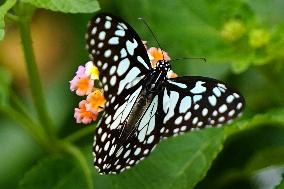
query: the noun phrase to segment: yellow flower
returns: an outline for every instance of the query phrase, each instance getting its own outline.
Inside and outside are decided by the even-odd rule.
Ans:
[[[259,48],[264,46],[269,43],[270,38],[270,34],[266,31],[262,29],[255,29],[251,31],[249,35],[249,43],[251,47],[255,48]]]
[[[99,72],[98,68],[94,65],[92,61],[90,61],[86,63],[85,67],[86,71],[85,69],[85,73],[88,77],[89,75],[91,79],[95,80],[99,79]]]
[[[227,41],[232,42],[236,41],[242,37],[246,30],[246,29],[243,23],[239,20],[232,20],[225,23],[221,32],[221,36]]]

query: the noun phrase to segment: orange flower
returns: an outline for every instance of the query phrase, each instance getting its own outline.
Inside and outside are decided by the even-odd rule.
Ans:
[[[156,66],[157,61],[162,60],[164,60],[169,61],[170,59],[170,58],[167,52],[163,51],[159,48],[152,47],[150,48],[149,48],[147,52],[148,52],[148,55],[153,68],[157,67]]]
[[[104,105],[106,101],[102,92],[102,91],[96,88],[95,89],[92,93],[87,96],[87,100],[86,107],[87,111],[93,112],[94,113],[98,113],[102,111],[103,111],[104,107]]]
[[[97,119],[98,113],[94,113],[89,111],[87,111],[86,106],[87,101],[86,100],[82,100],[79,104],[79,108],[75,108],[74,118],[75,118],[77,123],[79,123],[88,124]]]

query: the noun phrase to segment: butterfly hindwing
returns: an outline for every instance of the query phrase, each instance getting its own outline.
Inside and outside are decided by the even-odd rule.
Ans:
[[[198,129],[206,127],[217,126],[227,123],[240,114],[244,108],[245,102],[242,96],[235,90],[229,87],[222,82],[214,79],[197,76],[188,76],[184,77],[179,77],[168,80],[166,86],[159,96],[161,103],[159,106],[163,111],[165,115],[161,123],[165,126],[161,128],[162,137],[167,137],[181,133],[189,130]]]
[[[145,48],[141,40],[138,35],[131,26],[130,26],[121,19],[109,14],[101,13],[95,16],[90,22],[86,36],[87,44],[87,48],[93,62],[98,67],[100,74],[100,81],[101,81],[106,99],[110,100],[115,95],[120,95],[122,91],[128,89],[139,82],[144,75],[148,73],[151,65]],[[133,84],[129,85],[130,81]]]
[[[136,164],[151,152],[159,141],[160,139],[159,129],[156,129],[161,125],[157,123],[159,119],[157,114],[158,108],[158,95],[155,96],[141,117],[133,128],[126,132],[129,126],[127,122],[129,118],[128,116],[133,108],[134,104],[142,90],[142,85],[134,91],[125,98],[124,103],[119,106],[115,106],[113,110],[106,110],[96,132],[96,140],[93,148],[96,158],[95,165],[99,170],[99,172],[106,174],[110,173],[114,174],[119,173],[127,169]]]

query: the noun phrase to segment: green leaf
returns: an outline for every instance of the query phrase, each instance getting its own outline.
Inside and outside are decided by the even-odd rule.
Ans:
[[[210,186],[214,186],[214,188],[231,188],[227,185],[233,184],[237,181],[241,181],[254,176],[256,172],[266,167],[284,165],[284,142],[283,138],[284,134],[284,108],[280,108],[266,113],[257,115],[252,118],[240,121],[229,127],[224,127],[225,138],[228,138],[222,151],[214,162],[214,164],[208,172],[206,178],[199,184],[197,188],[210,188]]]
[[[261,150],[261,151],[256,153],[253,157],[251,157],[249,162],[248,162],[246,166],[246,170],[249,172],[253,172],[253,171],[261,169],[267,167],[274,165],[272,166],[284,165],[284,146],[280,147],[271,147],[267,149]]]
[[[93,13],[99,10],[100,8],[97,0],[21,0],[24,2],[29,3],[39,8],[49,9],[49,10],[62,12],[67,13]]]
[[[2,67],[0,67],[0,106],[6,105],[8,102],[10,87],[12,79],[9,71],[5,69]]]
[[[160,143],[156,151],[154,151],[148,159],[142,162],[134,168],[119,175],[111,177],[113,184],[117,188],[133,188],[137,189],[142,188],[153,188],[176,189],[184,188],[189,189],[194,187],[198,181],[199,181],[204,177],[212,162],[215,158],[222,148],[223,138],[224,140],[224,134],[222,129],[208,129],[201,132],[195,132],[174,138],[172,138]]]
[[[31,170],[26,173],[20,183],[20,189],[32,189],[37,188],[46,189],[53,189],[76,188],[87,188],[86,182],[80,169],[78,165],[74,162],[70,156],[64,157],[54,157],[43,160],[37,165],[31,168]]]
[[[15,0],[6,0],[4,4],[0,6],[0,40],[2,40],[4,36],[4,28],[5,26],[4,17],[8,11],[12,8],[17,1]]]

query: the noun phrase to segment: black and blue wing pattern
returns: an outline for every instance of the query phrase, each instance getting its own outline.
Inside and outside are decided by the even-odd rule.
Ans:
[[[239,92],[220,81],[210,78],[195,76],[186,76],[184,77],[179,77],[168,80],[163,92],[159,97],[160,101],[159,108],[163,109],[164,116],[162,121],[163,126],[160,131],[163,138],[183,133],[189,130],[195,130],[207,127],[220,126],[231,121],[233,119],[240,115],[244,108],[245,104],[244,98],[240,94]]]
[[[87,44],[87,48],[93,62],[98,68],[100,72],[100,80],[102,84],[105,96],[107,100],[114,101],[114,94],[118,96],[123,93],[123,91],[128,89],[135,85],[148,73],[151,66],[147,53],[141,40],[136,32],[126,23],[119,18],[112,15],[102,13],[95,16],[90,22],[86,36]]]
[[[206,127],[217,126],[224,124],[239,116],[244,108],[245,104],[244,98],[239,93],[222,82],[209,78],[195,76],[181,77],[170,79],[166,77],[166,66],[163,72],[163,66],[166,65],[169,67],[169,62],[164,62],[158,67],[161,71],[151,68],[151,64],[144,46],[138,35],[126,22],[110,14],[99,13],[89,22],[88,31],[86,35],[87,47],[93,62],[98,68],[100,72],[100,79],[106,100],[105,110],[96,130],[95,141],[93,146],[94,160],[95,167],[103,174],[117,174],[133,166],[150,154],[161,139],[184,133],[184,132]]]
[[[118,173],[135,164],[150,152],[159,140],[159,138],[152,138],[158,130],[154,130],[155,124],[153,122],[157,108],[158,100],[158,96],[154,99],[140,120],[144,125],[137,124],[135,129],[128,134],[124,131],[127,129],[126,124],[135,102],[141,92],[145,82],[144,77],[148,75],[151,69],[151,65],[145,48],[141,40],[133,29],[126,23],[114,16],[106,14],[97,14],[91,21],[88,28],[87,39],[87,47],[93,61],[100,71],[100,80],[104,90],[104,94],[107,101],[104,113],[95,134],[95,140],[93,149],[95,158],[95,165],[101,173]],[[147,128],[147,133],[153,133],[151,136],[147,137],[141,133]]]

